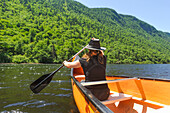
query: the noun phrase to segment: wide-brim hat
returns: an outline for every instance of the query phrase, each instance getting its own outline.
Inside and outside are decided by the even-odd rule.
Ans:
[[[106,48],[102,47],[100,47],[100,40],[98,39],[92,39],[94,40],[91,39],[89,43],[90,44],[86,46],[87,49],[94,50],[106,50]]]

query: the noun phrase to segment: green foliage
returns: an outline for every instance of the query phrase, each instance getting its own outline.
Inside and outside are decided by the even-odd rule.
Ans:
[[[40,63],[61,63],[71,57],[89,42],[90,38],[95,37],[101,39],[101,45],[107,48],[105,52],[107,59],[108,63],[113,63],[122,64],[120,63],[129,64],[166,63],[170,63],[170,33],[166,33],[161,31],[157,31],[154,27],[132,16],[118,14],[115,10],[106,8],[89,8],[85,6],[78,2],[71,0],[35,0],[1,0],[0,5],[0,63],[8,63],[12,62],[17,63],[27,63],[31,62]]]
[[[25,63],[29,62],[29,60],[26,56],[20,55],[14,55],[12,59],[12,62],[15,63]]]

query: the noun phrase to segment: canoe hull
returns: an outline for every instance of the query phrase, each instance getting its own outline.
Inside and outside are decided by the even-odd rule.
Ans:
[[[77,107],[81,113],[87,113],[98,112],[98,111],[88,100],[88,98],[87,100],[85,96],[82,92],[81,90],[80,92],[80,88],[73,82],[73,79],[71,79],[72,83],[72,87],[74,90],[73,91],[73,95],[75,102],[77,106]]]
[[[158,113],[164,111],[162,110],[170,111],[170,89],[170,80],[157,79],[149,78],[143,78],[131,79],[124,81],[111,83],[107,83],[111,91],[110,96],[117,93],[118,95],[124,94],[132,96],[130,97],[112,101],[112,103],[104,103],[95,98],[88,89],[85,88],[80,82],[80,81],[86,79],[83,75],[83,69],[81,68],[75,68],[77,69],[72,69],[71,73],[72,77],[71,80],[72,84],[73,94],[75,101],[76,104],[80,112],[81,113],[92,113],[96,112],[105,113],[113,113],[111,112],[118,113],[128,113],[126,112],[132,113],[136,113],[140,112],[147,113]],[[131,77],[113,76],[106,76],[107,80],[111,80],[124,79],[130,78]]]

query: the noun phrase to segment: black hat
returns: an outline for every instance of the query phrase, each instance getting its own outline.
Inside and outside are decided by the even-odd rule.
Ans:
[[[90,39],[92,40],[90,41],[88,46],[85,48],[92,50],[106,50],[106,48],[102,47],[100,47],[100,43],[99,39],[92,39],[94,40]]]

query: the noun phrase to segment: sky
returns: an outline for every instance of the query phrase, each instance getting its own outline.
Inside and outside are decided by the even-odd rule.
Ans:
[[[114,9],[117,13],[122,14],[135,16],[137,18],[153,26],[158,30],[165,32],[169,32],[170,34],[170,0],[75,0],[90,8],[109,8]]]

